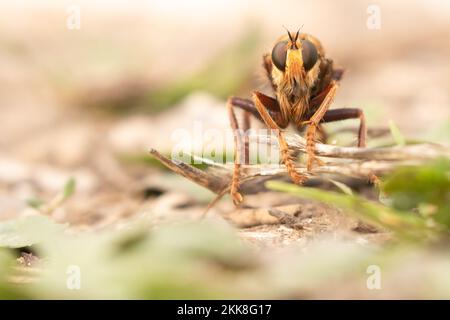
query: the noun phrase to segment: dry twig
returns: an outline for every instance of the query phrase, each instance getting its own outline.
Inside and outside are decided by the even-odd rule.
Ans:
[[[312,172],[308,172],[303,164],[298,164],[296,167],[299,172],[310,176],[330,175],[338,175],[366,179],[372,175],[383,175],[390,172],[398,166],[413,165],[419,165],[436,158],[443,157],[450,158],[450,148],[435,144],[423,144],[376,148],[341,147],[332,145],[317,143],[315,147],[315,154],[323,159],[324,165],[315,167]],[[211,168],[205,172],[187,164],[170,160],[157,151],[153,149],[149,152],[171,170],[204,187],[219,195],[225,194],[228,190],[231,177],[232,164],[226,165],[216,164],[207,159],[203,162],[210,164]],[[261,190],[261,182],[276,177],[285,176],[286,169],[283,165],[269,166],[263,165],[248,165],[244,166],[246,173],[242,178],[242,191],[246,193],[253,193]],[[297,134],[287,133],[286,139],[291,149],[298,152],[305,152],[305,139]],[[275,142],[272,137],[259,135],[250,137],[250,142],[254,142],[271,144]]]

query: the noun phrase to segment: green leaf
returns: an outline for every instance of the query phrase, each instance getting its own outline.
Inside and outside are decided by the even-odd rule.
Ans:
[[[27,205],[33,208],[38,209],[43,205],[46,203],[42,200],[38,198],[30,198],[26,200]]]
[[[253,288],[246,289],[245,274],[254,261],[249,253],[248,247],[243,244],[231,227],[216,222],[204,221],[199,223],[183,222],[172,225],[161,225],[152,230],[147,220],[137,219],[124,229],[99,232],[88,232],[75,235],[66,233],[57,237],[57,241],[47,241],[41,250],[46,252],[45,268],[38,282],[33,284],[30,291],[34,296],[42,298],[80,298],[91,299],[96,298],[127,299],[224,298],[239,297]],[[81,274],[81,288],[77,290],[67,290],[68,270],[77,269]],[[257,281],[258,291],[264,290],[264,283]]]
[[[345,194],[349,195],[353,195],[352,189],[345,184],[341,182],[331,179],[327,179],[331,182],[337,187]]]
[[[0,300],[15,299],[13,300],[24,299],[30,299],[21,287],[15,286],[10,281],[11,277],[17,266],[16,258],[11,250],[0,248]]]
[[[406,143],[406,141],[403,135],[399,129],[391,119],[389,122],[389,126],[391,133],[391,134],[395,141],[398,146],[404,146]]]
[[[74,192],[76,187],[76,181],[72,176],[66,183],[63,190],[63,200],[65,200],[71,196]]]
[[[251,28],[234,46],[224,50],[214,58],[202,69],[190,76],[182,78],[175,82],[150,92],[148,98],[149,102],[152,106],[152,110],[164,109],[166,107],[176,103],[192,92],[197,90],[206,91],[221,98],[227,98],[230,94],[235,94],[248,78],[254,65],[254,60],[257,55],[256,49],[260,39],[260,34],[259,30],[255,28]]]
[[[389,229],[406,238],[415,239],[427,239],[429,231],[425,220],[408,212],[404,212],[395,210],[377,203],[371,202],[358,196],[353,196],[311,188],[300,187],[292,184],[275,181],[268,181],[266,184],[267,188],[277,191],[287,192],[303,198],[314,199],[343,209],[352,214],[356,217],[385,228]]]
[[[431,217],[437,222],[445,226],[450,230],[450,159],[441,158],[425,166],[412,166],[400,168],[391,174],[388,179],[381,184],[381,189],[390,199],[393,208],[400,210],[409,210],[409,211],[423,207],[427,204],[436,208],[435,212]]]
[[[17,248],[28,246],[44,241],[53,237],[64,229],[65,226],[54,222],[47,217],[42,215],[33,215],[12,220],[0,223],[0,247]]]

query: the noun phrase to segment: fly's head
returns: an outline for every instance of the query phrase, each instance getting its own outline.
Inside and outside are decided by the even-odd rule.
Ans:
[[[324,55],[323,49],[319,41],[315,38],[307,34],[298,32],[292,33],[288,31],[287,35],[280,37],[274,46],[271,55],[273,67],[272,68],[272,78],[277,89],[277,97],[282,105],[282,109],[295,108],[300,104],[307,104],[309,97],[310,90],[318,80],[320,63]],[[307,106],[301,105],[301,110]]]

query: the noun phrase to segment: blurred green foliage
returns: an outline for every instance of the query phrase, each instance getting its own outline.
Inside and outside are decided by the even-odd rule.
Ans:
[[[445,246],[450,234],[450,160],[440,159],[427,165],[399,168],[381,183],[382,203],[367,200],[355,194],[344,184],[334,181],[341,193],[326,191],[273,181],[266,183],[269,188],[324,202],[341,208],[359,218],[395,232],[397,246],[376,247],[332,240],[315,239],[306,249],[293,245],[288,253],[266,250],[258,251],[242,241],[235,229],[221,221],[212,220],[194,221],[181,221],[169,224],[154,224],[148,216],[129,219],[120,229],[111,229],[76,232],[44,215],[28,216],[0,223],[0,299],[32,298],[65,299],[219,299],[317,297],[318,292],[324,295],[339,294],[343,283],[351,288],[346,294],[352,297],[380,297],[365,287],[367,276],[367,267],[374,264],[383,269],[383,286],[388,287],[389,296],[407,295],[414,286],[428,289],[414,292],[414,298],[449,298],[450,278],[446,272],[450,266],[450,257]],[[16,259],[22,251],[31,251],[39,257],[37,265],[20,267]],[[421,274],[406,284],[397,282],[405,271]],[[70,179],[60,193],[63,197],[71,194],[75,185]],[[74,276],[80,287],[72,287]],[[426,258],[427,264],[418,263]],[[437,241],[441,246],[433,246]]]
[[[45,216],[34,216],[12,221],[7,226],[1,225],[0,234],[9,229],[3,236],[0,246],[22,248],[26,246],[35,250],[42,259],[40,265],[40,272],[31,276],[23,270],[16,271],[16,278],[21,277],[25,284],[18,285],[0,280],[0,284],[9,290],[0,292],[0,298],[8,298],[10,292],[19,289],[22,295],[38,298],[89,298],[142,298],[153,299],[176,298],[210,298],[243,297],[256,288],[261,292],[265,291],[263,285],[253,281],[240,283],[241,277],[254,269],[255,265],[248,247],[244,246],[229,226],[206,221],[198,223],[182,222],[175,225],[167,225],[156,228],[149,224],[147,220],[131,221],[123,231],[112,230],[100,232],[88,232],[76,235],[67,234],[64,228],[55,227],[55,223]],[[11,268],[12,259],[10,253],[3,248],[0,252],[0,268],[7,269],[4,274],[13,275]],[[68,284],[72,270],[79,270],[80,280],[80,288],[72,288]],[[42,237],[35,237],[38,232]],[[235,288],[241,289],[235,293]]]
[[[63,228],[56,228],[49,218],[41,216],[37,219],[30,217],[24,218],[19,224],[30,226],[37,226],[39,231],[50,235],[39,239],[30,237],[31,228],[15,228],[16,236],[27,241],[16,242],[16,246],[29,245],[40,257],[38,264],[30,267],[18,266],[11,249],[0,248],[0,299],[30,298],[35,299],[98,299],[102,298],[119,299],[256,299],[317,297],[317,294],[339,296],[345,282],[343,294],[352,297],[363,295],[377,297],[377,292],[366,290],[367,267],[374,264],[383,268],[383,287],[393,297],[397,288],[395,272],[418,268],[421,276],[408,281],[407,285],[419,285],[433,290],[416,290],[414,297],[449,297],[448,287],[449,279],[445,273],[450,264],[449,254],[438,255],[407,247],[386,251],[338,241],[322,241],[318,239],[306,251],[295,246],[284,251],[256,250],[241,241],[234,229],[218,221],[184,222],[154,226],[147,220],[142,218],[130,221],[123,229],[73,233]],[[423,258],[426,254],[428,264],[410,263]]]
[[[45,216],[41,215],[35,215],[7,221],[0,224],[0,247],[7,248],[19,248],[28,246],[45,241],[47,239],[53,239],[55,235],[60,233],[60,231],[64,229],[64,225],[53,222]]]
[[[321,201],[342,208],[360,218],[393,231],[397,236],[397,247],[388,246],[384,249],[358,246],[354,243],[342,243],[336,240],[323,242],[318,240],[306,250],[293,246],[289,254],[272,252],[271,259],[244,243],[233,228],[219,221],[207,220],[154,225],[149,218],[141,217],[129,220],[120,230],[101,230],[72,233],[66,226],[53,222],[48,216],[36,215],[0,223],[0,299],[26,298],[95,299],[101,298],[120,299],[164,299],[269,298],[306,297],[318,291],[325,295],[340,294],[340,283],[351,284],[350,297],[379,297],[366,289],[367,267],[374,264],[383,269],[383,286],[390,288],[389,295],[408,295],[412,284],[429,289],[415,292],[414,298],[448,298],[450,278],[446,275],[450,262],[447,250],[439,251],[440,246],[428,248],[416,244],[434,244],[433,240],[448,240],[449,228],[450,163],[446,158],[425,166],[400,168],[381,184],[385,205],[365,199],[350,192],[345,185],[338,184],[342,194],[273,181],[267,184],[269,188]],[[40,259],[36,267],[19,267],[13,254],[25,249],[33,251]],[[422,275],[399,286],[399,271],[402,275],[407,270]],[[70,287],[75,276],[80,287]],[[426,257],[427,264],[417,263]]]
[[[18,265],[17,264],[13,252],[4,248],[0,247],[0,299],[23,299],[28,298],[26,294],[18,287],[11,285],[9,277],[12,275],[14,266]]]
[[[65,200],[69,198],[75,191],[76,186],[76,182],[75,178],[71,177],[66,183],[64,186],[62,195],[62,199]]]
[[[192,92],[200,90],[208,92],[220,98],[227,98],[229,95],[236,94],[251,75],[251,71],[255,66],[254,60],[260,39],[260,33],[257,28],[251,28],[244,35],[244,36],[233,45],[226,49],[216,56],[202,69],[191,75],[153,90],[149,93],[147,99],[152,111],[156,111],[164,109],[176,103]]]
[[[267,182],[267,187],[274,190],[291,193],[295,195],[324,202],[331,205],[339,207],[361,219],[393,231],[404,238],[419,240],[429,240],[441,236],[448,237],[450,229],[450,161],[446,159],[439,159],[432,163],[422,166],[414,166],[399,168],[381,184],[381,193],[384,204],[367,200],[358,195],[344,194],[316,189],[301,187],[292,184],[273,181]]]
[[[447,231],[450,231],[450,161],[447,159],[440,159],[426,166],[400,168],[389,177],[382,185],[383,192],[389,197],[392,208],[403,211],[416,211],[424,218],[430,218],[441,226],[445,227]]]
[[[404,146],[406,143],[406,141],[403,135],[400,130],[392,120],[389,121],[389,126],[391,134],[395,141],[398,146]]]
[[[76,182],[75,178],[71,177],[67,181],[63,187],[64,188],[49,201],[45,201],[39,198],[35,197],[30,198],[25,201],[31,207],[39,211],[43,214],[47,214],[47,215],[51,214],[54,210],[60,206],[75,192],[76,186]]]

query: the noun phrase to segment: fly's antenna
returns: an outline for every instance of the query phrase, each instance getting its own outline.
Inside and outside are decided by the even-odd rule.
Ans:
[[[301,30],[303,28],[304,24],[302,24],[302,25],[298,30],[296,33],[295,37],[295,41],[297,41],[298,38]]]
[[[294,41],[290,32],[286,26],[282,25],[285,30],[287,31],[289,38],[291,41],[291,42],[295,42]]]
[[[300,32],[302,29],[304,25],[303,23],[302,25],[295,34],[294,38],[293,35],[288,29],[286,26],[282,25],[285,30],[287,31],[289,38],[291,41],[291,42],[295,43],[298,39]]]

